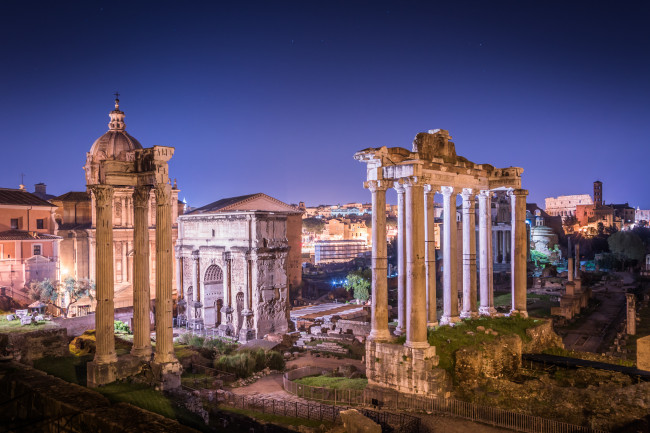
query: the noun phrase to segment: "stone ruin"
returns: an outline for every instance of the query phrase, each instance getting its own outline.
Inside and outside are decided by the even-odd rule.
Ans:
[[[411,150],[398,147],[368,148],[356,153],[353,157],[367,165],[367,179],[364,185],[372,193],[372,278],[371,329],[366,345],[367,375],[371,386],[390,387],[404,392],[422,394],[439,392],[443,380],[439,374],[442,370],[434,369],[438,362],[436,351],[427,341],[427,327],[442,324],[452,324],[465,317],[491,316],[496,313],[493,302],[492,230],[490,213],[492,196],[498,191],[506,192],[511,204],[511,277],[512,307],[510,313],[526,316],[527,241],[526,230],[526,190],[520,188],[523,169],[518,167],[496,168],[488,164],[476,164],[457,154],[448,131],[436,129],[417,134]],[[396,189],[398,200],[398,321],[396,334],[406,334],[404,346],[395,345],[388,326],[386,224],[386,190],[391,187]],[[436,308],[435,250],[433,198],[437,191],[443,195],[443,232],[441,237],[443,262],[443,313],[438,323]],[[479,273],[480,305],[477,298],[476,225],[475,207],[478,198]],[[456,218],[456,198],[459,193],[462,198],[462,217],[459,228]],[[459,309],[458,293],[462,291],[462,305]],[[457,240],[457,231],[462,232],[462,243]],[[403,360],[404,366],[395,360]]]

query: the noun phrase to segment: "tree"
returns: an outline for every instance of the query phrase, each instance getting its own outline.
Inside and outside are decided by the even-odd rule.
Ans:
[[[324,229],[326,224],[325,221],[320,218],[315,218],[306,218],[302,220],[302,224],[303,228],[309,232],[317,234],[321,234]]]
[[[569,234],[574,232],[574,227],[578,222],[576,217],[572,215],[569,215],[564,219],[562,225],[563,223],[565,233]]]
[[[343,287],[348,291],[352,291],[354,298],[364,302],[368,300],[370,296],[371,280],[371,269],[367,269],[362,271],[356,271],[350,272],[347,276]]]
[[[69,306],[80,299],[87,296],[92,300],[95,289],[94,284],[85,279],[81,279],[77,280],[72,277],[66,277],[63,282],[53,281],[49,279],[44,279],[43,281],[31,283],[29,295],[33,300],[50,304],[56,308],[67,318]]]
[[[608,241],[608,245],[611,252],[625,264],[626,261],[634,261],[638,263],[643,261],[645,256],[645,246],[640,236],[633,232],[629,231],[617,232],[609,236]]]

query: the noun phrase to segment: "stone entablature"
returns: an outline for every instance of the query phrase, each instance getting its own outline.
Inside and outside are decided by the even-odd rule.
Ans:
[[[176,247],[177,267],[182,270],[177,289],[180,296],[186,298],[188,306],[185,319],[209,328],[218,328],[220,335],[236,337],[243,341],[273,333],[288,332],[288,300],[287,259],[290,248],[287,238],[287,217],[296,212],[232,211],[213,214],[187,214],[179,217],[179,237]]]

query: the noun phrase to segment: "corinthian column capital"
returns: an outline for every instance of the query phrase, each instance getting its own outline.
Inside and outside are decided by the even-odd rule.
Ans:
[[[107,185],[94,185],[90,187],[95,197],[97,207],[113,206],[112,205],[114,191],[114,187]]]
[[[371,180],[364,182],[364,187],[368,189],[372,192],[379,191],[385,191],[393,185],[393,182],[389,180],[385,180],[382,179],[378,180]]]
[[[425,194],[434,194],[440,190],[440,187],[436,185],[429,184],[425,184],[427,185],[424,185],[424,190]]]
[[[442,195],[445,197],[450,197],[455,191],[454,192],[454,187],[448,186],[442,186],[440,190]]]
[[[138,186],[134,188],[133,199],[134,207],[147,209],[148,205],[150,196],[151,186],[147,185],[142,186]]]
[[[171,205],[171,195],[172,197],[171,190],[172,190],[171,185],[167,184],[157,184],[154,190],[156,198],[156,202],[157,206],[166,205]]]
[[[424,184],[423,180],[421,177],[415,176],[410,176],[401,179],[405,188],[421,186],[425,185]]]
[[[512,196],[519,197],[523,196],[524,197],[528,195],[528,190],[522,189],[510,189],[507,194],[512,197]]]

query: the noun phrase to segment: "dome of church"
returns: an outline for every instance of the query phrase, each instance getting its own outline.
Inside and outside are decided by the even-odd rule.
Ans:
[[[125,131],[124,112],[119,110],[119,99],[115,99],[115,110],[110,112],[109,130],[95,141],[92,146],[89,153],[96,160],[102,160],[109,159],[125,161],[127,152],[137,149],[142,149],[142,145],[133,137]]]

